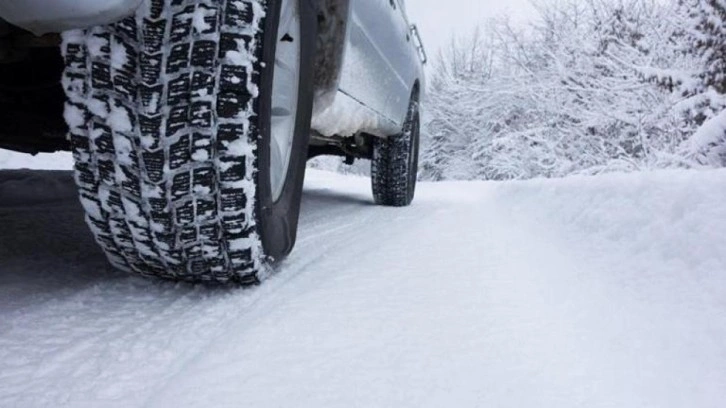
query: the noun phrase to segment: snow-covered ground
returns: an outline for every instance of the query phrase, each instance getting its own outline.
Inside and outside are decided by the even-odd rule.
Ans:
[[[726,396],[726,171],[666,172],[509,183],[474,182],[422,184],[415,205],[405,210],[373,207],[367,180],[311,170],[307,179],[298,247],[273,278],[254,290],[214,289],[136,279],[110,270],[86,230],[69,172],[3,171],[0,176],[0,407],[547,407],[698,407],[724,407]]]
[[[29,169],[48,170],[70,170],[73,166],[73,160],[70,153],[65,153],[47,154],[43,153],[32,156],[28,154],[16,152],[0,149],[0,169],[21,169],[25,168]]]

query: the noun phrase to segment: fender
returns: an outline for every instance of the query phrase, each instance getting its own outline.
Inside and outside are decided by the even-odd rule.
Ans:
[[[70,29],[83,28],[113,22],[132,14],[141,4],[143,0],[9,0],[0,0],[0,17],[12,24],[30,31],[37,35],[61,32]]]
[[[315,76],[314,80],[315,90],[314,115],[327,109],[333,104],[337,91],[343,64],[345,50],[347,38],[348,23],[350,15],[349,0],[317,0],[318,28],[315,67]]]

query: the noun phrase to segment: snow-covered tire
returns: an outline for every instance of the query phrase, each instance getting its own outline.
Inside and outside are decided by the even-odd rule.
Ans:
[[[373,138],[373,155],[371,167],[371,176],[373,193],[376,204],[385,206],[402,207],[408,206],[412,203],[415,193],[417,179],[420,136],[420,122],[418,101],[414,94],[411,100],[403,130],[401,134],[385,138]]]
[[[267,274],[269,264],[282,258],[291,251],[295,241],[308,143],[312,100],[312,68],[315,34],[315,14],[308,0],[146,0],[135,15],[111,25],[63,33],[63,50],[66,66],[63,83],[67,96],[66,115],[75,162],[75,175],[88,224],[113,266],[140,275],[197,282],[211,281],[256,284]],[[272,89],[276,63],[276,49],[282,41],[299,44],[297,91],[297,110],[291,123],[289,164],[280,191],[273,197],[271,178]],[[299,38],[288,35],[281,41],[278,29],[285,4],[293,3],[299,22]]]

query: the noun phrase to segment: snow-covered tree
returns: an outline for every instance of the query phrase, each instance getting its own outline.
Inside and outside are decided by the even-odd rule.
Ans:
[[[698,59],[699,63],[693,76],[687,81],[683,81],[681,88],[682,94],[687,97],[680,105],[687,125],[699,126],[695,136],[685,145],[688,151],[700,164],[726,165],[726,122],[723,118],[726,107],[726,0],[682,0],[681,5],[684,14],[688,16],[689,24],[686,33],[686,52],[694,54]]]
[[[695,127],[687,124],[681,112],[685,102],[695,94],[685,92],[697,76],[701,53],[684,48],[689,38],[684,9],[677,1],[639,0],[572,0],[555,4],[545,3],[539,6],[539,20],[528,26],[518,29],[504,20],[490,22],[480,40],[458,42],[440,60],[430,105],[429,142],[426,149],[426,174],[433,178],[461,178],[464,170],[471,178],[498,179],[563,176],[568,174],[691,165],[683,151],[683,141],[695,132]]]

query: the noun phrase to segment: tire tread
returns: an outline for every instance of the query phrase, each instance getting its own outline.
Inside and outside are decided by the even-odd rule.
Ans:
[[[255,181],[258,132],[256,125],[261,39],[264,0],[146,0],[138,14],[112,25],[65,33],[62,41],[66,67],[63,83],[68,99],[66,110],[75,162],[75,175],[89,226],[114,266],[137,274],[177,280],[256,283],[264,271],[264,256],[256,228]]]

